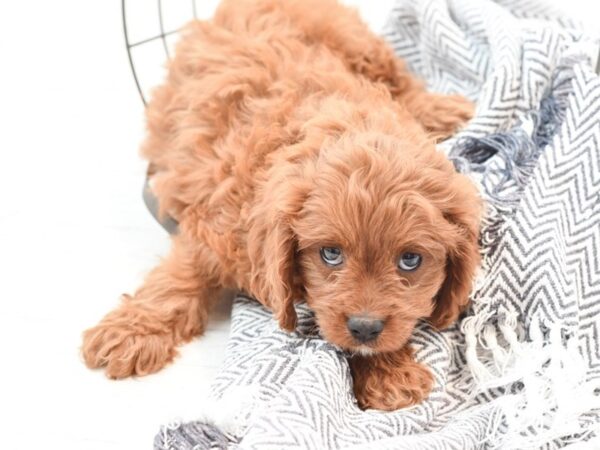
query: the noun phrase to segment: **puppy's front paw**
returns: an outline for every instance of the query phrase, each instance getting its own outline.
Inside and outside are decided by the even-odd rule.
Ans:
[[[134,375],[146,375],[158,371],[173,359],[176,354],[172,333],[145,333],[130,324],[101,323],[95,327],[84,332],[82,353],[87,366],[91,368],[105,367],[106,374],[109,378],[118,379]]]
[[[374,409],[390,411],[414,405],[423,401],[429,394],[433,385],[433,376],[426,367],[412,360],[404,360],[397,366],[379,362],[373,364],[363,361],[357,364],[351,364],[354,380],[354,392],[361,409]]]

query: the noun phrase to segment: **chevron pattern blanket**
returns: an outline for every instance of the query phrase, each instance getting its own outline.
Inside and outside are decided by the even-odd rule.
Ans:
[[[435,91],[460,93],[478,101],[477,113],[470,125],[452,140],[441,144],[460,170],[472,175],[489,207],[481,236],[483,265],[467,316],[452,328],[439,333],[422,323],[412,336],[418,358],[432,369],[437,385],[423,404],[394,412],[360,411],[351,393],[351,379],[345,355],[316,335],[310,312],[299,306],[300,328],[292,335],[280,331],[268,312],[249,299],[238,298],[234,304],[231,335],[225,363],[215,383],[212,398],[200,407],[199,421],[164,426],[154,440],[156,450],[220,448],[247,449],[311,448],[444,449],[485,448],[558,448],[579,442],[600,449],[600,78],[593,72],[588,39],[576,24],[538,0],[399,0],[391,14],[385,34],[397,52]]]

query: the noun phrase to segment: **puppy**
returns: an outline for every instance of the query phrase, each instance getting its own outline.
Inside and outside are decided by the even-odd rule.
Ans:
[[[407,71],[383,40],[371,33],[356,13],[331,0],[224,0],[212,21],[190,24],[170,65],[167,81],[155,93],[147,111],[148,137],[141,151],[154,168],[153,187],[163,213],[171,214],[179,223],[179,233],[173,238],[171,254],[150,273],[141,287],[84,334],[83,357],[90,368],[104,367],[109,378],[155,373],[173,359],[178,345],[204,332],[210,305],[224,288],[242,290],[272,310],[282,329],[293,331],[297,322],[293,302],[304,299],[314,311],[323,338],[349,352],[355,392],[360,407],[392,410],[422,401],[432,388],[432,377],[428,369],[414,361],[408,340],[418,320],[426,320],[440,329],[452,323],[466,305],[479,258],[477,240],[481,206],[475,187],[435,148],[434,141],[450,135],[472,115],[472,105],[461,97],[430,94]]]

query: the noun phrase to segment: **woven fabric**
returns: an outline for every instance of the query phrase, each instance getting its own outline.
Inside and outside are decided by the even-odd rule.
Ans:
[[[442,333],[420,323],[412,338],[417,358],[432,369],[436,384],[428,399],[414,407],[393,412],[362,411],[356,406],[346,356],[318,336],[309,310],[299,305],[300,326],[294,335],[280,330],[268,311],[252,300],[241,297],[234,302],[231,336],[225,363],[214,385],[212,397],[199,407],[199,421],[166,425],[155,438],[156,450],[220,448],[246,449],[323,448],[432,449],[497,448],[558,448],[579,440],[600,447],[600,145],[600,78],[593,72],[588,52],[590,40],[575,30],[577,24],[538,1],[444,0],[399,0],[391,14],[385,36],[414,72],[426,80],[433,91],[462,94],[478,101],[477,114],[468,127],[442,146],[460,170],[472,176],[488,206],[481,236],[483,264],[466,318]]]

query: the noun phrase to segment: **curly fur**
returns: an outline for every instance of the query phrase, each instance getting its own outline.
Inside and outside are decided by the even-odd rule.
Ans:
[[[324,338],[356,355],[350,361],[355,380],[355,391],[361,407],[393,409],[421,401],[431,389],[432,378],[428,370],[414,361],[407,341],[418,319],[427,319],[440,329],[452,323],[466,305],[478,259],[477,238],[481,206],[475,189],[435,147],[434,140],[449,136],[472,115],[472,105],[463,98],[429,93],[407,71],[384,42],[370,32],[355,13],[332,0],[224,0],[212,21],[190,24],[169,67],[168,80],[155,93],[147,111],[148,137],[141,151],[153,166],[153,186],[162,210],[174,216],[181,225],[170,255],[150,274],[141,288],[84,335],[83,355],[89,367],[103,367],[113,379],[155,372],[173,359],[176,345],[204,332],[209,306],[222,288],[234,288],[250,294],[273,311],[283,329],[295,329],[294,301],[304,298],[315,312]],[[364,313],[385,320],[385,329],[375,342],[361,345],[353,340],[346,327],[347,316]],[[399,273],[395,262],[403,251],[417,251],[423,255],[423,265],[413,273]],[[335,270],[323,264],[318,253],[322,246],[341,246],[347,259]]]

